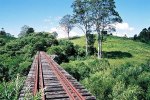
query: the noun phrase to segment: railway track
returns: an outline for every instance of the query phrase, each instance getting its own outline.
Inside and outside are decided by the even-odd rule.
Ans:
[[[49,56],[44,52],[39,52],[35,57],[26,81],[21,91],[20,92],[19,100],[24,100],[24,98],[31,98],[32,95],[36,96],[37,92],[41,91],[41,100],[96,100],[96,98],[89,93],[79,82],[69,74],[61,67]]]

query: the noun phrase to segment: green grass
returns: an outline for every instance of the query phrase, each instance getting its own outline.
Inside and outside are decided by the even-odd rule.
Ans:
[[[131,39],[124,38],[120,37],[112,36],[107,36],[106,41],[103,42],[103,52],[105,52],[119,51],[123,52],[128,53],[132,55],[132,57],[125,57],[119,58],[119,57],[114,59],[109,57],[108,58],[109,61],[111,65],[116,66],[117,66],[127,63],[127,62],[136,64],[138,65],[142,63],[146,63],[144,62],[148,59],[150,59],[150,46],[149,44],[141,43],[143,42],[134,41]],[[74,43],[74,44],[82,46],[85,46],[85,37],[81,37],[79,38],[70,40]],[[97,41],[96,41],[94,46],[97,48]],[[105,58],[107,58],[106,56]]]

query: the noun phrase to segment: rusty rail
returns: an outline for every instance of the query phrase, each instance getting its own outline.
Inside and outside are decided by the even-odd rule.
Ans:
[[[42,94],[42,100],[45,100],[44,89],[44,84],[43,77],[43,73],[41,61],[41,54],[39,52],[39,60],[38,58],[40,70],[39,72],[40,74],[40,83]]]
[[[37,56],[36,59],[37,63],[36,61],[35,73],[35,77],[34,81],[35,85],[34,86],[33,95],[35,96],[38,91],[39,93],[40,88],[42,92],[42,100],[45,100],[44,89],[43,75],[42,67],[41,60],[40,52],[39,51]],[[39,77],[40,75],[40,79]]]
[[[78,91],[65,76],[62,72],[61,74],[61,72],[58,68],[57,66],[58,66],[54,61],[43,52],[41,54],[46,58],[48,62],[55,74],[62,85],[64,89],[68,95],[70,99],[71,100],[85,100],[85,99]]]
[[[38,74],[39,69],[38,62],[38,54],[35,59],[36,61],[35,67],[35,71],[34,75],[35,73],[34,82],[35,86],[34,84],[33,95],[35,96],[38,91],[39,87],[38,81],[39,79],[38,80],[39,76],[38,78],[39,74],[38,76],[39,72]]]

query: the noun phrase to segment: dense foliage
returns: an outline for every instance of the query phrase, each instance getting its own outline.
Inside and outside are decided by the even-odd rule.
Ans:
[[[37,51],[41,50],[46,51],[46,48],[56,44],[58,43],[56,39],[53,36],[46,33],[33,33],[27,36],[16,39],[12,38],[13,40],[10,41],[10,37],[6,36],[4,38],[4,36],[0,38],[3,42],[1,43],[0,52],[1,55],[0,56],[1,59],[0,60],[0,79],[1,82],[3,78],[8,81],[9,80],[15,77],[16,77],[17,73],[21,74],[22,75],[27,75],[28,72],[33,58],[32,58],[36,53]]]
[[[146,28],[143,29],[138,36],[136,35],[134,36],[134,40],[139,40],[146,43],[150,43],[150,26],[148,29]]]
[[[150,69],[150,61],[146,61],[150,56],[141,56],[146,54],[150,54],[149,50],[150,46],[146,44],[128,39],[115,37],[110,35],[104,42],[106,47],[103,48],[105,49],[104,56],[105,59],[100,59],[102,60],[97,59],[95,55],[91,56],[85,57],[85,45],[81,42],[85,39],[77,38],[73,39],[70,41],[63,39],[57,41],[55,34],[52,34],[44,32],[40,32],[38,33],[31,33],[26,35],[19,38],[16,38],[9,36],[4,35],[0,37],[1,42],[0,51],[0,95],[1,99],[11,100],[17,98],[18,89],[21,84],[17,87],[15,87],[18,80],[17,75],[20,74],[22,78],[22,76],[27,75],[34,56],[38,50],[46,51],[49,54],[54,55],[55,59],[58,63],[62,63],[61,66],[65,68],[69,73],[84,85],[91,93],[97,97],[97,100],[113,100],[111,99],[118,100],[122,99],[125,100],[132,100],[130,99],[139,100],[143,99],[148,100],[150,99]],[[94,45],[94,40],[90,40],[91,46],[92,48]],[[118,42],[121,44],[113,44]],[[140,64],[143,62],[145,64]],[[74,42],[77,41],[78,43]]]
[[[106,40],[104,42],[104,55],[103,55],[105,59],[100,60],[97,60],[95,56],[80,59],[66,63],[61,64],[64,68],[78,80],[93,94],[97,97],[97,100],[132,100],[130,99],[137,100],[148,100],[150,99],[149,95],[150,77],[149,79],[150,72],[149,67],[150,69],[150,60],[148,60],[150,57],[150,46],[147,44],[138,41],[134,41],[130,39],[117,37],[113,36],[108,36]],[[83,37],[71,40],[73,43],[81,46],[85,45]],[[94,68],[94,71],[90,70]],[[97,42],[94,44],[97,45]]]
[[[64,68],[78,80],[82,82],[86,87],[88,89],[97,97],[97,100],[132,100],[130,99],[137,100],[149,100],[150,98],[150,94],[149,96],[150,90],[150,60],[148,60],[146,64],[142,64],[138,66],[135,65],[130,63],[127,63],[120,66],[116,66],[112,67],[107,60],[99,60],[90,58],[90,60],[76,61],[71,62],[68,64],[69,63],[65,63],[61,64]]]
[[[18,36],[20,37],[25,36],[29,34],[34,32],[34,29],[32,27],[25,25],[22,27],[21,26],[21,31],[19,35]]]

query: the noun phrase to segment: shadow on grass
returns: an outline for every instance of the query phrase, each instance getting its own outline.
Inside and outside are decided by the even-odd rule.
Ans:
[[[103,52],[104,59],[105,58],[117,59],[120,58],[125,58],[125,57],[129,58],[133,57],[131,56],[133,55],[127,52],[117,51],[113,51],[109,52]]]

